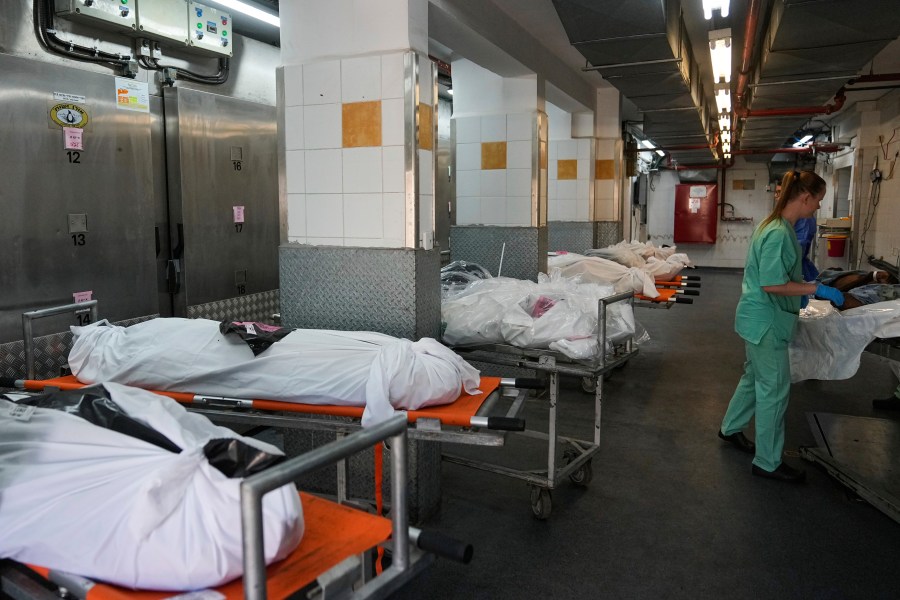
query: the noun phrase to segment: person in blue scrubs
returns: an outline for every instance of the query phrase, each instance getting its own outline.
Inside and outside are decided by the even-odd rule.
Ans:
[[[802,272],[804,281],[814,281],[818,277],[819,272],[809,256],[812,243],[816,235],[817,227],[817,223],[814,217],[798,219],[794,228],[801,250],[802,262]]]
[[[832,287],[804,281],[802,273],[802,254],[794,228],[798,220],[813,217],[826,191],[826,182],[812,171],[791,171],[784,176],[779,197],[772,212],[756,229],[751,239],[742,282],[742,292],[736,311],[735,330],[745,341],[746,359],[743,375],[731,399],[719,432],[719,437],[745,452],[754,454],[751,471],[754,475],[783,481],[802,482],[806,473],[782,462],[785,430],[784,416],[788,405],[791,379],[788,349],[801,307],[801,300],[812,293],[839,306],[844,302],[842,292]],[[755,416],[755,444],[744,436],[743,431]]]

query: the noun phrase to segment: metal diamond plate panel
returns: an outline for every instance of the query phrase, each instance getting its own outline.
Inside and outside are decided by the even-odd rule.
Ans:
[[[623,240],[622,223],[618,221],[601,221],[597,223],[596,244],[593,248],[602,248],[613,245]]]
[[[437,337],[440,324],[440,305],[439,250],[435,250],[309,246],[289,244],[280,247],[281,314],[283,326],[298,328],[318,328],[342,330],[368,330],[406,338]]]
[[[59,376],[62,368],[67,366],[67,357],[72,347],[72,333],[68,331],[46,335],[34,338],[35,378],[47,378]],[[24,347],[24,342],[20,340],[0,345],[0,376],[19,379],[25,377],[26,371]],[[151,315],[115,322],[114,325],[127,326],[158,317],[158,315]]]
[[[595,226],[594,222],[570,222],[550,221],[547,228],[548,232],[548,250],[553,251],[564,250],[570,252],[583,253],[593,247]]]
[[[462,260],[479,264],[496,276],[500,267],[501,253],[504,257],[500,275],[520,279],[536,280],[539,272],[546,272],[547,265],[546,256],[548,246],[547,227],[460,226],[452,226],[450,236],[451,260]]]
[[[232,320],[272,323],[274,314],[279,312],[279,289],[235,297],[204,304],[188,306],[187,311],[188,318],[203,318],[219,321]]]
[[[412,525],[420,523],[439,512],[441,497],[441,444],[436,442],[408,441],[408,466],[407,489],[409,518]],[[366,451],[355,455],[348,461],[348,480],[347,487],[349,498],[374,502],[374,451]],[[335,433],[326,431],[312,432],[302,430],[282,429],[286,455],[290,457],[305,453],[335,440]],[[306,491],[336,495],[336,467],[319,470],[297,480],[298,487]],[[383,448],[383,483],[384,497],[388,500],[390,493],[390,451]],[[347,420],[335,416],[333,420]]]

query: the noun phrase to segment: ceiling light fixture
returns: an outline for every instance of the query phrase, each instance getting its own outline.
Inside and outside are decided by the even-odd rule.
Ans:
[[[726,142],[722,144],[722,148],[723,154],[726,154],[730,156],[731,152],[731,144]]]
[[[727,85],[717,84],[716,89],[715,98],[718,112],[728,114],[731,110],[731,101],[730,90]]]
[[[447,93],[448,95],[452,96],[453,94],[454,93],[452,88],[448,88]]]
[[[793,148],[799,148],[807,146],[809,141],[814,137],[811,135],[805,135],[800,139],[793,144]]]
[[[719,9],[721,17],[728,17],[729,13],[729,0],[702,0],[702,3],[705,20],[711,20],[713,16],[713,10]]]
[[[256,19],[280,28],[280,18],[276,15],[271,14],[252,6],[238,0],[216,0],[218,4]]]
[[[710,31],[708,35],[713,73],[713,79],[716,84],[721,81],[730,82],[731,78],[732,64],[731,32],[730,28]]]
[[[718,117],[718,121],[719,127],[722,131],[731,129],[731,119],[730,114],[726,112],[727,113],[720,113]]]
[[[720,133],[720,138],[723,143],[730,143],[731,141],[731,134],[730,130],[725,129],[727,130],[722,130]]]
[[[665,156],[665,153],[661,150],[656,148],[656,147],[651,141],[647,140],[642,140],[641,144],[649,150],[654,150],[660,156]]]

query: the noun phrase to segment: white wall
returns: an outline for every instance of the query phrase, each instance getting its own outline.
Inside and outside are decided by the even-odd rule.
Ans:
[[[513,78],[502,77],[483,68],[470,61],[463,59],[452,62],[453,78],[453,91],[454,117],[463,117],[480,115],[534,112],[538,106],[537,97],[537,78],[533,76]]]
[[[745,162],[741,157],[737,157],[734,167],[726,171],[725,202],[734,206],[733,217],[752,217],[752,222],[718,221],[716,244],[679,244],[679,250],[687,253],[696,266],[743,268],[751,234],[755,226],[771,212],[775,193],[766,191],[768,172],[766,164]],[[679,182],[678,171],[660,171],[652,175],[651,188],[648,194],[647,239],[657,245],[674,244],[674,203],[675,187]],[[754,190],[734,190],[734,180],[753,180]],[[732,209],[726,206],[726,217],[732,217]],[[718,201],[722,202],[722,190],[720,185]]]

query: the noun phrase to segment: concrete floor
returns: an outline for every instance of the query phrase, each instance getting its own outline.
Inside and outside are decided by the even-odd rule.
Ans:
[[[847,381],[807,382],[795,385],[787,415],[786,460],[807,470],[808,482],[799,486],[752,477],[749,457],[715,437],[724,411],[742,371],[744,344],[733,331],[733,317],[741,282],[740,271],[697,269],[702,278],[701,296],[691,305],[676,305],[670,310],[637,309],[637,317],[653,339],[640,347],[640,353],[605,383],[601,447],[593,460],[593,480],[586,490],[564,481],[553,493],[553,511],[548,521],[533,519],[526,483],[444,462],[442,469],[443,502],[440,514],[423,525],[474,543],[476,553],[470,566],[439,560],[397,595],[398,599],[646,598],[819,599],[900,597],[900,525],[867,504],[853,499],[821,469],[797,459],[797,447],[816,444],[804,416],[808,410],[897,419],[897,414],[880,414],[871,408],[870,399],[889,396],[896,385],[888,367],[876,357],[865,354],[858,374]],[[593,398],[568,381],[561,398],[561,430],[589,437]],[[505,449],[478,449],[477,454],[486,459],[545,462],[545,448],[527,444],[511,444]],[[532,428],[546,421],[546,400],[531,400],[527,415]]]

